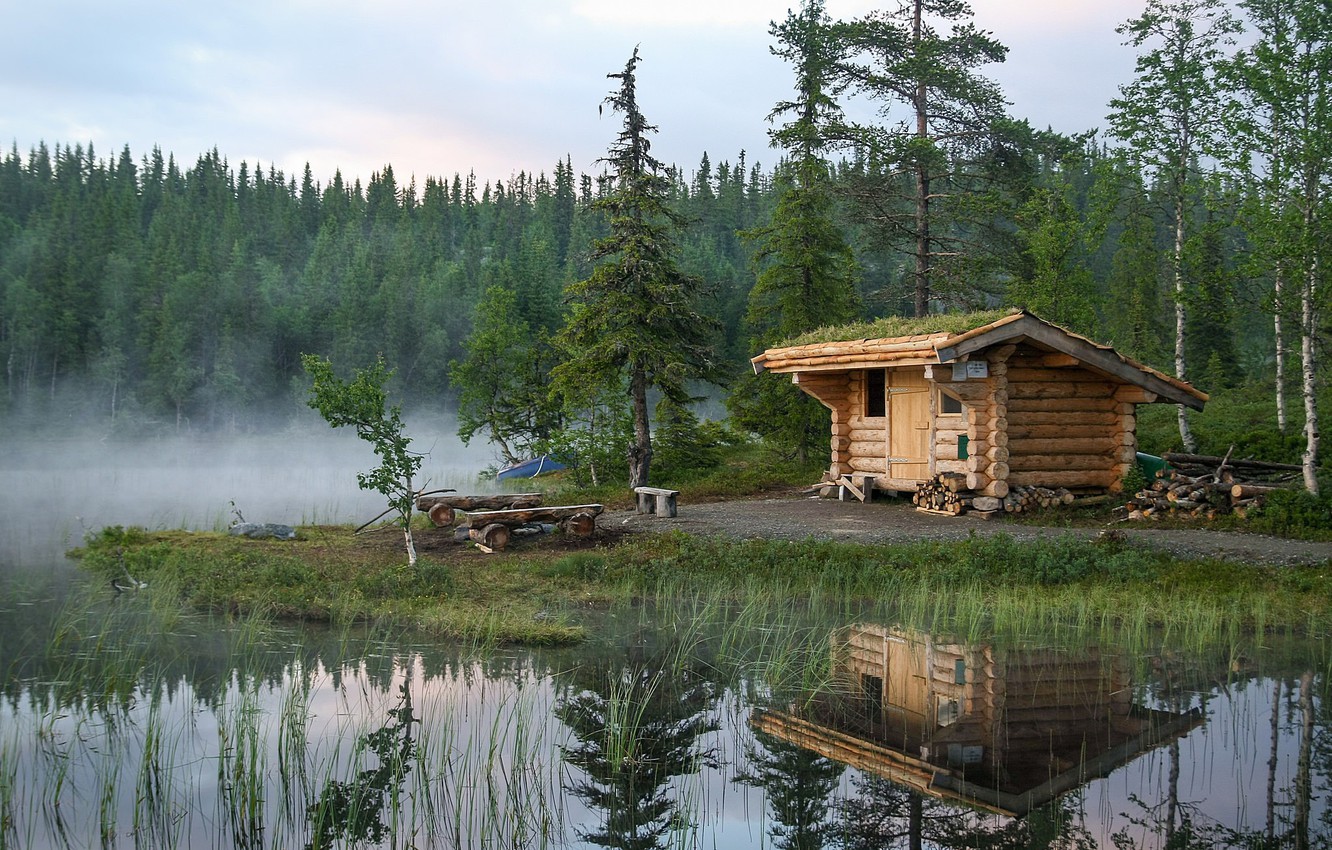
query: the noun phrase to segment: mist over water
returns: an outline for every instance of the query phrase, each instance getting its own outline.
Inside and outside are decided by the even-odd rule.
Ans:
[[[355,474],[373,468],[378,462],[370,446],[348,431],[302,424],[280,432],[252,435],[195,434],[130,441],[95,436],[46,438],[39,436],[8,438],[0,445],[0,581],[30,572],[26,579],[73,569],[62,553],[102,527],[139,525],[150,529],[222,529],[234,522],[233,505],[247,521],[291,524],[363,523],[386,508],[381,494],[359,490]],[[495,462],[491,448],[483,443],[461,444],[451,415],[419,416],[406,422],[413,449],[427,455],[415,484],[422,489],[452,488],[469,492],[494,491],[494,481],[478,481],[478,473]]]

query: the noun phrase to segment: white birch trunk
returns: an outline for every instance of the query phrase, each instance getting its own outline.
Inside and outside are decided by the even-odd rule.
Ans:
[[[1310,266],[1301,289],[1301,345],[1302,391],[1304,404],[1306,447],[1302,460],[1304,481],[1307,491],[1318,496],[1319,489],[1316,473],[1319,444],[1319,431],[1315,389],[1315,334],[1317,330],[1316,287],[1318,269],[1316,259]]]
[[[1285,363],[1286,347],[1283,311],[1284,279],[1283,270],[1278,267],[1274,279],[1274,329],[1276,368],[1275,389],[1278,431],[1283,434],[1287,431],[1288,421],[1285,388]]]
[[[1185,323],[1186,313],[1184,301],[1185,289],[1183,262],[1185,229],[1184,188],[1181,180],[1176,198],[1175,221],[1175,234],[1173,262],[1175,314],[1175,363],[1176,377],[1182,380],[1187,380],[1185,347],[1186,331]],[[1185,453],[1195,453],[1197,447],[1188,422],[1187,408],[1182,404],[1177,406],[1178,427]]]

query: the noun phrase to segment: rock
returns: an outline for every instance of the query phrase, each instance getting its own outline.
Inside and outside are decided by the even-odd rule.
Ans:
[[[973,499],[972,506],[975,511],[994,511],[1000,509],[1002,504],[1000,499],[995,497],[983,496],[978,496]]]
[[[271,523],[238,523],[230,528],[229,533],[234,536],[242,536],[253,539],[259,539],[272,538],[280,540],[294,540],[297,536],[295,529],[286,525]]]

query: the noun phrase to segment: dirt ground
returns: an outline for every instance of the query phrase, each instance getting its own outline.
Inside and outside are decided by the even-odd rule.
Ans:
[[[985,520],[972,515],[948,517],[919,512],[906,499],[882,499],[868,503],[792,495],[772,498],[696,504],[680,503],[677,518],[660,518],[628,511],[607,511],[598,520],[599,529],[612,535],[618,532],[680,530],[695,535],[720,535],[746,539],[828,539],[869,543],[965,539],[971,535],[1006,534],[1022,541],[1066,535],[1092,539],[1104,533],[1122,534],[1131,544],[1162,549],[1181,556],[1208,557],[1259,564],[1327,564],[1332,568],[1332,542],[1309,542],[1227,531],[1153,527],[1149,524],[1121,522],[1102,527],[1069,527],[1053,524],[1045,526],[1001,520]]]

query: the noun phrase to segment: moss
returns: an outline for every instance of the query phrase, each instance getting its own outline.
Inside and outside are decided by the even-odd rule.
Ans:
[[[859,339],[877,339],[901,337],[944,332],[955,335],[989,324],[1012,314],[1012,310],[993,310],[967,313],[934,314],[918,318],[891,316],[868,322],[822,328],[810,331],[782,344],[788,346],[835,342]]]

